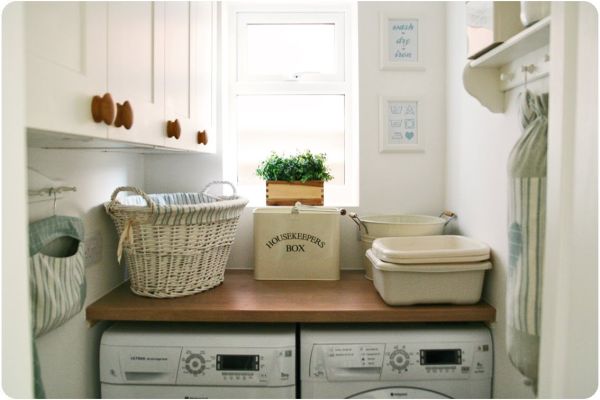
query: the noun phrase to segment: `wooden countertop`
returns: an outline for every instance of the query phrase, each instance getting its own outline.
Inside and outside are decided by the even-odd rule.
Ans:
[[[129,282],[124,283],[86,308],[86,319],[92,323],[101,320],[154,321],[239,322],[437,322],[495,321],[496,310],[485,302],[469,305],[426,305],[391,307],[385,304],[370,281],[364,278],[362,271],[343,271],[340,281],[254,281],[252,270],[227,270],[224,283],[218,287],[196,295],[170,299],[156,299],[134,295],[129,288]]]

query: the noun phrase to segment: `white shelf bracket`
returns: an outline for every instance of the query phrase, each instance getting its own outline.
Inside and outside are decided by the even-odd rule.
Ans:
[[[485,107],[490,111],[494,113],[504,113],[504,94],[500,88],[500,75],[497,68],[475,68],[471,67],[470,63],[467,63],[463,71],[463,84],[467,92],[474,97]]]

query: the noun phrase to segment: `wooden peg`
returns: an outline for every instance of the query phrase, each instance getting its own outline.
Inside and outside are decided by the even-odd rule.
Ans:
[[[172,137],[178,140],[180,138],[181,134],[181,127],[179,122],[177,118],[176,120],[172,121],[167,121],[167,137],[170,138]]]
[[[197,134],[197,143],[207,145],[208,141],[207,133],[206,130],[202,130],[204,131],[198,131]]]
[[[93,120],[98,123],[103,122],[107,124],[107,125],[111,125],[115,117],[115,111],[113,99],[109,93],[106,93],[101,97],[97,95],[92,98],[91,109]]]
[[[123,104],[117,103],[117,114],[114,125],[117,127],[121,127],[122,125],[126,129],[130,129],[133,124],[133,111],[131,106],[129,102],[125,101]]]

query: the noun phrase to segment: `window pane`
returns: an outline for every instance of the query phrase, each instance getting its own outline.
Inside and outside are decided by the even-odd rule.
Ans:
[[[306,72],[326,74],[336,74],[335,24],[331,23],[327,24],[247,24],[247,72],[251,75],[281,75],[286,77],[298,72]]]
[[[262,182],[255,174],[256,167],[273,151],[290,155],[309,149],[315,153],[326,153],[328,166],[334,178],[331,183],[344,184],[344,134],[345,116],[343,95],[247,95],[237,97],[238,161],[238,183],[243,184],[256,184]]]

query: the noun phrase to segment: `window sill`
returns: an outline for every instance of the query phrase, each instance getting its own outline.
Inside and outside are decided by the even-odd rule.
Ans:
[[[358,196],[351,193],[351,189],[346,186],[336,186],[328,187],[326,183],[325,190],[325,200],[324,207],[349,208],[358,207]],[[265,184],[259,185],[237,185],[237,194],[249,200],[247,207],[255,208],[258,207],[267,207],[265,195],[266,191]]]
[[[325,202],[325,203],[322,207],[338,208],[342,209],[350,209],[359,207],[359,205],[357,204],[345,204],[331,203]],[[250,201],[249,202],[246,206],[248,208],[253,208],[270,207],[272,206],[267,206],[265,201],[263,200],[262,202],[258,202]]]

